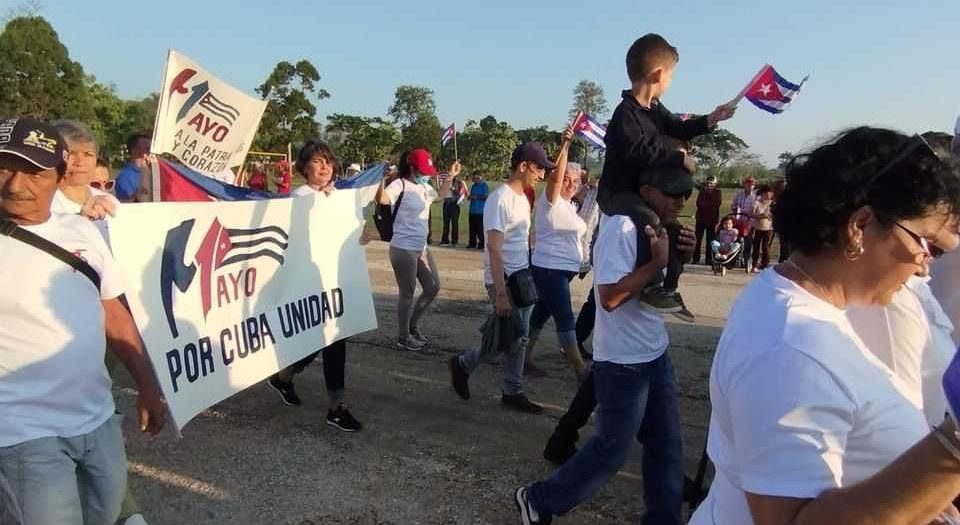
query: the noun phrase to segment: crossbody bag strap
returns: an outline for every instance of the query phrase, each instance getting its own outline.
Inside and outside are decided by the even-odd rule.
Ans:
[[[100,275],[84,260],[60,246],[26,229],[7,219],[2,219],[0,223],[0,234],[5,235],[29,245],[50,255],[70,266],[75,270],[86,276],[99,291],[101,283]]]

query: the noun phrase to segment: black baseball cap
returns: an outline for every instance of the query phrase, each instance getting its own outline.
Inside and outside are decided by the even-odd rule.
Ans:
[[[55,127],[43,121],[31,118],[13,118],[0,120],[0,155],[7,154],[14,155],[28,161],[42,170],[48,170],[55,169],[65,162],[67,157],[67,149],[65,141]]]
[[[648,174],[649,185],[658,189],[666,195],[674,196],[687,195],[691,194],[695,184],[693,177],[689,172],[682,168],[676,167],[659,167],[651,170]]]
[[[556,167],[555,163],[549,159],[542,145],[538,142],[528,142],[520,145],[513,151],[511,159],[511,166],[514,168],[524,161],[534,163],[548,170]]]

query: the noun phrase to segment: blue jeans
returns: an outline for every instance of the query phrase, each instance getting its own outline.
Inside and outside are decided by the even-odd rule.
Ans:
[[[625,464],[635,436],[643,444],[642,471],[646,512],[642,521],[643,525],[680,525],[683,489],[683,460],[676,383],[671,361],[666,353],[652,362],[624,366],[608,362],[594,362],[593,369],[597,402],[597,421],[594,435],[577,454],[545,480],[528,486],[528,499],[541,515],[562,515],[589,497]]]
[[[534,307],[530,323],[531,332],[536,333],[541,330],[549,318],[553,317],[561,346],[566,347],[576,344],[576,322],[571,303],[570,288],[570,283],[577,272],[566,271],[532,266],[532,275],[534,279],[540,300]]]
[[[516,326],[515,338],[509,352],[504,355],[503,367],[504,371],[503,394],[512,395],[518,394],[523,392],[522,376],[527,343],[529,338],[530,317],[535,306],[531,305],[523,308],[512,307],[512,312]],[[460,364],[467,373],[471,373],[484,361],[488,362],[496,356],[491,352],[483,353],[481,347],[461,353],[458,359]],[[492,284],[486,286],[492,304],[495,304],[495,290]],[[507,295],[512,304],[509,292]]]
[[[127,464],[121,427],[122,415],[115,414],[93,432],[69,438],[55,437],[40,438],[6,447],[0,447],[0,472],[6,479],[19,503],[25,523],[40,525],[78,524],[91,525],[112,525],[119,516],[126,486]]]

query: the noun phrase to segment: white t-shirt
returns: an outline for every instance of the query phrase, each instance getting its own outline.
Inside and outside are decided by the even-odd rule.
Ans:
[[[69,199],[59,188],[55,193],[51,205],[51,212],[63,214],[80,214],[82,209],[82,204],[77,203]],[[109,225],[105,218],[100,220],[92,221],[109,246]],[[92,196],[104,196],[112,200],[115,205],[120,205],[119,201],[112,195],[108,193],[94,188],[90,188]]]
[[[919,408],[918,396],[866,348],[849,323],[844,312],[814,296],[769,268],[750,284],[735,301],[720,340],[711,370],[710,389],[712,408],[707,450],[718,471],[707,498],[690,521],[691,525],[720,524],[753,524],[744,492],[781,497],[814,498],[826,490],[855,484],[876,474],[928,433],[927,424]]]
[[[960,326],[960,250],[956,250],[945,253],[931,264],[930,272],[931,278],[929,285],[934,295],[939,302],[948,319],[952,322],[955,327]],[[960,334],[954,332],[953,337],[955,344],[960,345]]]
[[[386,187],[384,191],[389,198],[391,205],[395,204],[402,191],[403,198],[397,211],[393,229],[394,234],[390,244],[394,247],[401,249],[420,252],[425,249],[428,232],[428,225],[430,206],[437,197],[437,193],[429,184],[422,184],[398,178]]]
[[[291,196],[296,197],[300,196],[304,196],[320,194],[325,196],[327,194],[325,192],[317,190],[309,185],[305,184],[295,189],[291,192]],[[334,192],[336,188],[331,185],[331,190]]]
[[[0,447],[51,436],[70,437],[91,432],[105,422],[114,412],[111,384],[104,362],[106,344],[101,300],[117,298],[123,291],[120,274],[103,239],[89,220],[75,214],[54,214],[47,222],[24,228],[84,258],[101,276],[100,293],[86,276],[45,252],[6,236],[0,236],[0,253],[4,254],[4,264],[0,266],[0,286],[4,291],[0,296]]]
[[[518,194],[511,189],[508,184],[502,184],[489,195],[485,203],[483,217],[484,232],[487,249],[484,253],[485,284],[493,284],[490,261],[488,232],[492,230],[502,232],[504,237],[502,251],[504,271],[508,276],[529,266],[529,233],[531,221],[531,213],[529,201],[523,193]]]
[[[669,340],[662,316],[645,307],[637,298],[632,298],[610,313],[603,308],[597,308],[593,341],[595,361],[605,361],[621,364],[635,364],[649,362],[658,358],[666,351]],[[627,216],[613,216],[601,215],[599,231],[594,248],[594,292],[599,297],[599,285],[614,284],[634,271],[637,257],[637,233],[633,221]]]
[[[577,213],[576,206],[570,201],[559,196],[551,206],[544,192],[536,201],[534,221],[535,225],[535,243],[532,258],[533,265],[543,268],[574,272],[580,272],[583,256],[581,240],[585,236],[586,224]]]
[[[860,307],[848,309],[846,313],[852,326],[867,348],[897,375],[912,392],[918,393],[922,401],[921,407],[930,425],[937,425],[943,421],[946,407],[946,400],[942,390],[941,379],[954,352],[954,347],[950,336],[952,325],[932,296],[925,279],[914,276],[908,280],[906,285],[895,293],[890,304],[884,307]]]

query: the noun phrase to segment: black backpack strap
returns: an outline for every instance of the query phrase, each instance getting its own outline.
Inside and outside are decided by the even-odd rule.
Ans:
[[[0,223],[0,234],[10,237],[45,252],[63,262],[84,275],[94,284],[99,292],[101,281],[99,274],[84,260],[56,244],[19,226],[15,223],[7,219],[2,219]]]
[[[405,191],[405,182],[401,177],[401,191],[396,202],[392,211],[391,218],[391,225],[395,222]]]

